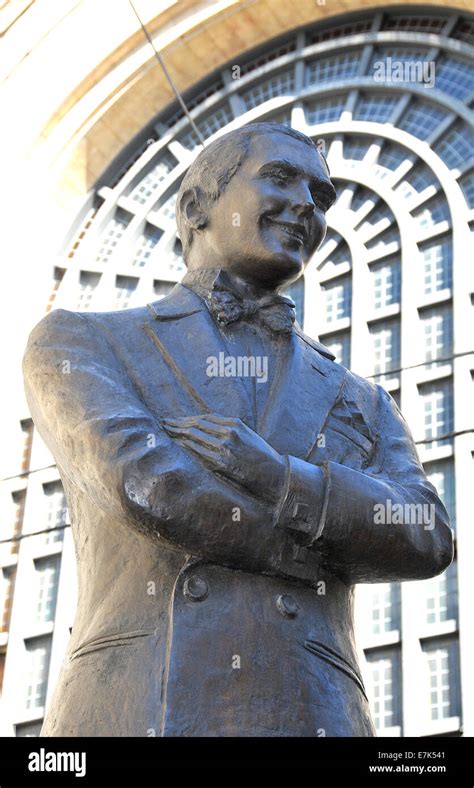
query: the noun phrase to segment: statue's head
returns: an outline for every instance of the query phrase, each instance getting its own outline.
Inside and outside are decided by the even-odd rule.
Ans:
[[[336,196],[325,159],[311,139],[291,128],[277,123],[249,124],[222,136],[201,151],[189,169],[181,185],[177,198],[177,223],[185,261],[189,269],[222,267],[255,284],[279,286],[299,278],[312,254],[324,239],[326,231],[325,213],[334,201]]]

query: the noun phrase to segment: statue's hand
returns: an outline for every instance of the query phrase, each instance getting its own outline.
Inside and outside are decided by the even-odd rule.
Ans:
[[[271,447],[265,440],[246,425],[238,418],[229,418],[213,414],[162,420],[162,425],[166,432],[187,449],[193,452],[214,471],[236,482],[245,489],[265,501],[275,503],[279,500],[283,488],[286,470],[285,459]]]

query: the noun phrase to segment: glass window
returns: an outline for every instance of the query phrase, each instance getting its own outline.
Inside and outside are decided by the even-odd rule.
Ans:
[[[474,154],[474,145],[472,132],[466,124],[458,123],[452,130],[442,137],[440,141],[434,146],[434,150],[441,158],[447,166],[452,169],[460,167],[473,158]]]
[[[451,217],[448,205],[444,195],[440,195],[431,199],[412,212],[413,217],[420,228],[425,228],[433,226],[445,220],[450,221]]]
[[[24,723],[15,725],[15,733],[16,737],[39,737],[42,725],[41,721],[36,722]]]
[[[178,192],[177,190],[172,196],[165,200],[159,209],[159,213],[160,219],[162,218],[166,220],[166,222],[175,222],[176,216],[176,203]]]
[[[362,94],[357,103],[353,116],[354,120],[361,120],[382,123],[388,122],[392,115],[395,107],[399,100],[399,96],[389,96],[378,93]]]
[[[400,146],[392,144],[385,145],[378,158],[378,165],[394,172],[408,157],[408,152]]]
[[[350,336],[349,332],[341,332],[337,334],[320,336],[320,341],[333,353],[336,358],[336,362],[347,368],[350,368]]]
[[[304,278],[302,277],[286,288],[282,295],[290,297],[295,302],[296,318],[297,322],[302,326],[304,321],[304,299],[305,287]]]
[[[432,720],[438,720],[460,715],[459,657],[458,641],[452,640],[424,646],[424,652],[428,686],[428,699],[429,715]]]
[[[449,434],[453,431],[453,399],[452,382],[448,380],[420,385],[419,390],[422,400],[422,404],[424,415],[424,428],[425,448],[429,449],[448,444],[452,441],[452,438],[437,440],[438,437]]]
[[[386,79],[378,79],[379,83],[386,80],[392,82],[392,68],[393,70],[393,76],[397,75],[397,82],[400,84],[418,84],[423,81],[423,62],[428,59],[429,49],[422,48],[401,47],[388,45],[379,47],[375,49],[373,57],[367,73],[376,76],[381,74],[381,62],[384,66],[384,70],[383,75]],[[399,68],[395,65],[400,62],[403,64],[403,80],[399,80],[398,73]]]
[[[149,226],[140,237],[137,246],[135,255],[132,262],[133,266],[140,267],[144,267],[149,260],[156,246],[163,234],[162,230]]]
[[[445,621],[457,619],[458,609],[457,572],[456,564],[453,562],[447,570],[440,575],[423,582],[425,597],[425,620],[427,624],[437,624]]]
[[[36,614],[35,619],[37,624],[42,624],[54,621],[57,599],[58,588],[60,569],[60,560],[59,556],[52,556],[47,558],[35,559],[36,587]]]
[[[452,287],[452,249],[450,239],[433,241],[420,245],[424,279],[424,292],[426,295]]]
[[[343,155],[345,160],[353,160],[360,161],[364,159],[368,151],[372,141],[367,138],[359,138],[345,135],[344,140]]]
[[[325,273],[330,271],[344,273],[346,272],[340,268],[351,264],[351,254],[348,246],[346,242],[342,240],[338,234],[330,231],[327,236],[324,244],[318,252],[318,257],[324,258],[319,269]],[[335,246],[331,252],[327,253],[327,246],[333,243],[335,240],[338,246]]]
[[[424,16],[391,15],[385,17],[381,26],[381,30],[394,30],[416,32],[439,33],[446,24],[447,18]]]
[[[38,638],[25,641],[27,660],[26,696],[25,703],[26,709],[41,708],[45,706],[51,651],[51,636]]]
[[[468,98],[474,88],[474,73],[471,63],[451,56],[440,56],[436,63],[436,76],[435,87],[440,90],[462,101]]]
[[[467,202],[470,208],[474,208],[474,170],[460,177],[459,183],[462,189]]]
[[[139,204],[143,204],[152,196],[163,181],[172,170],[176,164],[175,159],[169,153],[165,153],[152,167],[136,185],[129,194],[130,198]]]
[[[153,282],[154,294],[158,300],[167,296],[171,291],[176,284],[173,282],[156,280]]]
[[[455,531],[456,525],[456,511],[455,488],[454,465],[452,459],[445,459],[437,462],[426,463],[424,467],[428,481],[435,487],[449,515],[451,528]]]
[[[400,654],[395,650],[382,652],[377,650],[366,654],[368,682],[367,680],[368,693],[371,703],[374,724],[377,731],[387,728],[400,725],[401,720],[400,707],[401,709]]]
[[[16,566],[11,566],[7,567],[3,567],[0,571],[0,612],[1,616],[0,621],[0,632],[8,632],[10,623],[11,611],[16,574]]]
[[[381,252],[384,247],[394,243],[400,245],[400,238],[397,224],[393,227],[390,227],[378,233],[375,237],[365,241],[365,245],[368,250],[372,251],[382,246]]]
[[[344,25],[332,26],[328,30],[321,31],[319,25],[317,31],[309,33],[309,43],[312,44],[347,36],[355,35],[355,34],[369,31],[372,23],[370,19],[365,19],[352,22]]]
[[[76,309],[79,311],[88,311],[90,308],[92,299],[95,291],[100,281],[101,274],[96,272],[82,271],[81,270],[79,278],[79,294]]]
[[[351,51],[324,58],[320,58],[306,64],[305,71],[305,86],[316,85],[350,78],[357,74],[360,55],[360,51]]]
[[[129,223],[129,219],[122,213],[118,211],[116,216],[109,221],[101,237],[97,254],[95,260],[97,263],[104,264],[108,263],[115,250]]]
[[[233,116],[229,106],[222,105],[204,119],[195,121],[197,127],[203,138],[206,139],[215,133],[233,120]],[[201,143],[193,129],[182,136],[179,141],[187,149],[192,150]]]
[[[465,18],[461,18],[457,23],[452,33],[451,32],[451,37],[458,39],[474,46],[474,23],[469,20]]]
[[[240,69],[241,76],[257,69],[278,58],[295,51],[296,47],[296,42],[294,38],[277,47],[271,49],[271,51],[260,54],[255,58],[243,64]]]
[[[69,517],[66,498],[62,485],[60,481],[57,481],[43,485],[44,492],[46,497],[46,516],[44,526],[50,533],[46,533],[45,538],[46,544],[62,541],[64,537],[64,528],[69,522]]]
[[[426,140],[439,125],[448,114],[445,110],[438,107],[433,104],[419,100],[413,100],[397,124],[399,128],[422,140]]]
[[[401,282],[400,265],[399,260],[388,260],[372,265],[370,268],[372,283],[373,305],[375,309],[380,309],[387,306],[400,303],[400,286]]]
[[[438,359],[449,358],[452,353],[452,341],[453,337],[452,326],[452,311],[450,306],[444,306],[421,311],[421,316],[420,314],[423,333],[424,345],[424,357],[427,362],[434,362]],[[427,365],[428,368],[432,368],[437,365],[435,363]]]
[[[123,309],[127,308],[140,279],[133,277],[122,276],[118,275],[116,279],[115,298],[114,309]]]
[[[395,191],[400,193],[405,198],[410,198],[415,194],[421,193],[426,189],[432,186],[438,188],[439,184],[436,178],[430,169],[425,164],[418,164],[407,173],[399,184],[395,187]]]
[[[372,634],[379,635],[388,632],[396,631],[400,629],[400,612],[401,606],[400,587],[400,583],[378,583],[369,585],[370,591],[370,599],[372,630]]]
[[[294,70],[290,69],[261,82],[260,82],[248,90],[242,93],[242,99],[244,103],[246,111],[262,104],[272,98],[277,96],[292,95],[294,91]]]
[[[394,215],[385,203],[376,206],[356,229],[359,231],[367,231],[372,229],[380,222],[388,219],[391,225],[395,220]]]
[[[351,309],[352,284],[350,277],[343,280],[339,280],[336,284],[323,284],[322,288],[325,304],[325,308],[326,322],[330,323],[345,318],[350,317]]]
[[[385,377],[384,373],[400,368],[400,325],[398,321],[390,321],[382,325],[372,326],[370,330],[372,345],[373,369],[375,375],[382,375],[378,378],[378,382],[384,381]]]
[[[358,185],[355,190],[353,194],[350,206],[351,210],[355,212],[361,207],[369,200],[375,201],[378,197],[376,195],[364,186]]]
[[[339,120],[344,109],[347,99],[346,95],[342,95],[306,103],[305,108],[306,120],[309,125]]]

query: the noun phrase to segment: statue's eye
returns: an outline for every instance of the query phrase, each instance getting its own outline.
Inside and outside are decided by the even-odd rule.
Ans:
[[[289,179],[289,174],[281,171],[274,171],[269,174],[271,179],[272,180],[277,183],[281,184],[286,183]]]

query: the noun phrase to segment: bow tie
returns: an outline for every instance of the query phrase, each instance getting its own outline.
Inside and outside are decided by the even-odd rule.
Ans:
[[[225,325],[247,318],[256,320],[271,331],[289,335],[292,331],[295,320],[295,305],[291,299],[280,295],[268,296],[254,300],[240,298],[228,290],[222,290],[214,289],[206,298],[211,313],[218,324]]]

